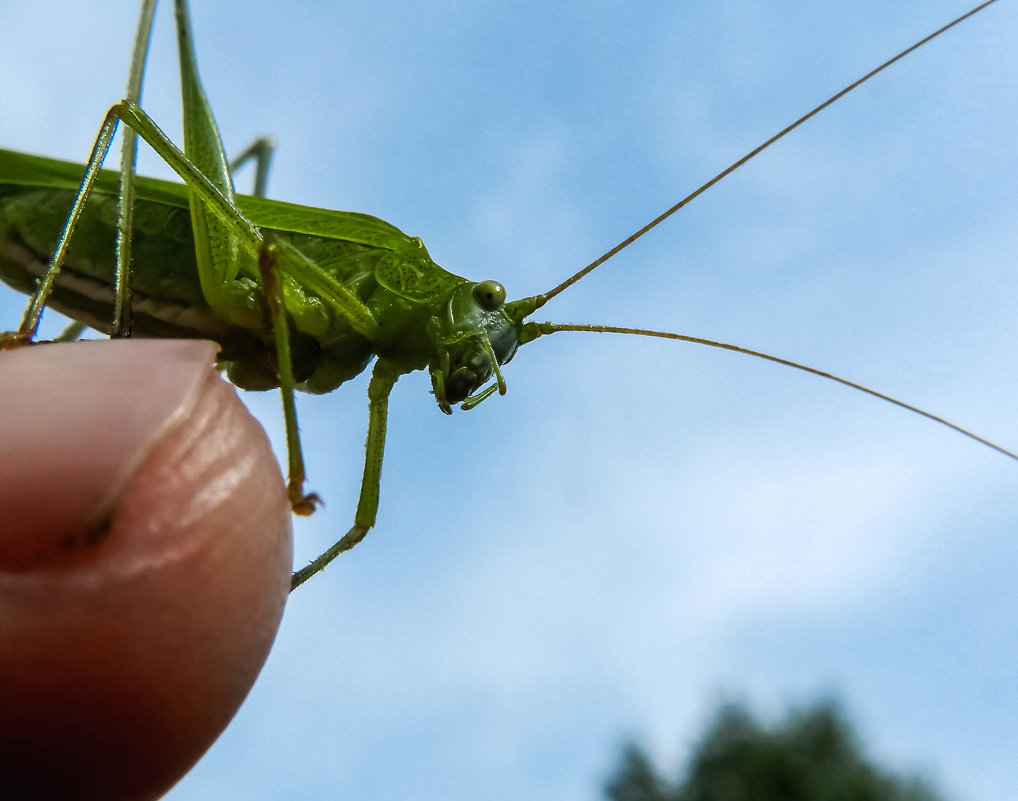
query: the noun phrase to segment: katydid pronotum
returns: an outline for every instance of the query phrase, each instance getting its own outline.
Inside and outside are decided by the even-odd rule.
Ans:
[[[538,324],[524,320],[570,284],[572,278],[539,295],[506,304],[503,287],[492,280],[475,284],[444,272],[433,263],[420,240],[366,215],[298,208],[271,201],[233,197],[228,163],[197,83],[192,50],[182,47],[185,119],[184,157],[132,100],[138,97],[153,2],[144,6],[126,102],[119,104],[101,134],[88,171],[97,181],[91,200],[84,193],[75,208],[84,215],[74,236],[89,242],[105,237],[112,243],[113,229],[91,210],[114,201],[118,179],[98,173],[119,117],[144,136],[187,182],[187,189],[149,181],[138,181],[138,203],[121,204],[140,215],[190,207],[199,257],[189,276],[165,298],[152,289],[151,271],[166,271],[142,236],[136,237],[134,273],[120,266],[115,280],[112,258],[96,276],[74,265],[73,237],[68,265],[60,251],[40,287],[19,331],[8,338],[10,345],[30,340],[46,303],[100,329],[146,336],[208,336],[220,342],[232,379],[242,387],[257,389],[282,384],[287,427],[291,500],[296,511],[309,513],[318,498],[306,495],[292,389],[328,392],[361,372],[375,355],[368,452],[354,527],[331,549],[294,577],[295,587],[362,539],[376,518],[388,395],[398,375],[427,368],[440,409],[449,414],[454,403],[469,408],[507,386],[500,369],[515,353],[517,346],[556,331],[597,331],[663,336],[725,347],[715,341],[616,326]],[[42,273],[58,227],[41,219],[43,206],[68,204],[81,167],[5,152],[0,159],[0,177],[7,188],[4,279],[29,293]],[[170,300],[196,310],[189,328],[169,324],[157,308]],[[149,317],[136,315],[127,288],[157,311]],[[120,288],[119,300],[91,292],[96,283]],[[1014,458],[1014,453],[966,431],[961,432]],[[737,348],[802,370],[802,364]],[[178,21],[186,19],[185,3],[178,2]],[[133,172],[125,166],[121,173],[132,186]],[[281,307],[270,288],[280,286]],[[129,246],[116,249],[130,262]]]

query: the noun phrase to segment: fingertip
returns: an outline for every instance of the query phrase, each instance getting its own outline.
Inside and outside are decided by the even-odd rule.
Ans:
[[[77,544],[83,546],[105,526],[126,480],[160,435],[191,407],[215,357],[215,344],[201,341],[114,341],[79,342],[66,345],[43,344],[0,353],[0,396],[4,397],[0,429],[4,458],[0,462],[0,519],[5,520],[6,536],[0,540],[0,566],[11,570],[28,569],[72,556]]]
[[[159,797],[194,763],[226,726],[256,678],[272,643],[288,593],[292,555],[289,511],[283,482],[263,431],[211,364],[215,351],[208,343],[108,342],[34,348],[50,368],[76,362],[55,384],[73,382],[83,360],[90,364],[91,385],[78,393],[88,412],[54,410],[61,402],[41,403],[33,425],[46,436],[21,438],[48,455],[21,461],[40,470],[20,474],[18,486],[42,507],[14,516],[20,531],[9,528],[0,539],[17,541],[16,560],[0,561],[0,650],[7,655],[0,666],[0,751],[4,776],[21,776],[27,789],[59,795],[70,788],[76,797],[129,798]],[[81,474],[67,503],[53,477]],[[21,509],[24,503],[4,485],[3,509]],[[64,431],[73,431],[71,445],[48,447]],[[46,522],[46,498],[65,528]],[[32,539],[33,521],[46,536]],[[72,511],[85,516],[67,527]],[[47,355],[63,347],[74,353]],[[38,372],[21,366],[14,373]]]

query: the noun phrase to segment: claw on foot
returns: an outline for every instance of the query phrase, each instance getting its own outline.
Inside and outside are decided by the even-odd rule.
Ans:
[[[300,487],[291,487],[290,492],[290,501],[292,510],[295,514],[303,516],[308,516],[312,514],[316,511],[317,507],[323,505],[321,498],[317,493],[302,494]]]
[[[0,350],[9,350],[33,343],[31,337],[27,334],[19,332],[0,332]]]

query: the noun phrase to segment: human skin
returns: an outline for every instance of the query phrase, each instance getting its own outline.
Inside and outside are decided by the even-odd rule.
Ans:
[[[198,759],[229,722],[258,675],[278,628],[288,591],[292,559],[290,517],[285,487],[262,429],[214,369],[215,345],[206,342],[124,340],[36,345],[0,352],[0,785],[11,798],[142,799],[162,796]]]

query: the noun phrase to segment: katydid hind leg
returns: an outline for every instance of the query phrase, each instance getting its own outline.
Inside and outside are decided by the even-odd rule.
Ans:
[[[174,0],[182,105],[183,150],[189,162],[211,182],[228,206],[235,207],[232,177],[222,138],[208,99],[200,82],[188,8],[186,0]],[[234,302],[244,303],[243,297],[234,297],[235,281],[241,271],[241,260],[246,257],[238,247],[235,231],[203,203],[201,198],[192,191],[190,205],[197,263],[203,294],[211,307],[219,314],[230,316]]]

